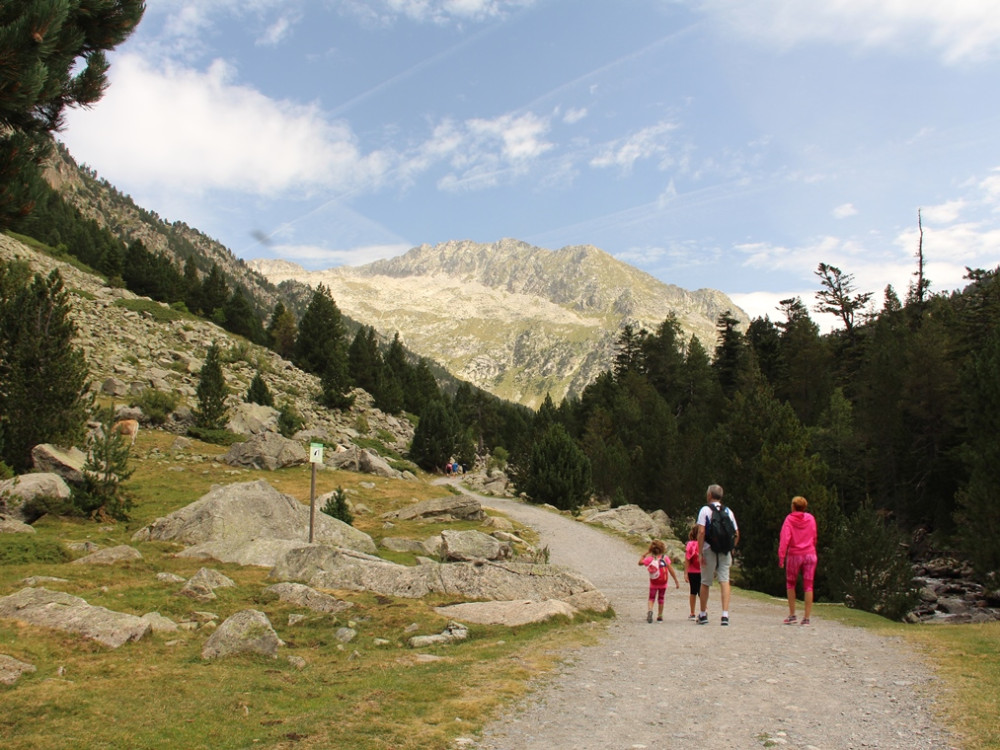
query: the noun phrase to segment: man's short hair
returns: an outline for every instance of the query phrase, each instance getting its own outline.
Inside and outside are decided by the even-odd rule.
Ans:
[[[720,501],[722,500],[724,494],[723,489],[720,485],[716,484],[712,484],[707,488],[707,493],[713,500]]]

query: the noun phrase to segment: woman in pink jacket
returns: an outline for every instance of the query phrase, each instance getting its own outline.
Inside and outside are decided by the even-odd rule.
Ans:
[[[799,573],[802,572],[805,607],[801,625],[809,625],[813,599],[814,580],[817,562],[816,544],[817,540],[817,527],[815,517],[806,511],[809,502],[803,497],[799,496],[792,499],[792,512],[785,518],[780,534],[778,557],[779,567],[785,568],[789,615],[783,622],[789,625],[796,624],[796,586]]]

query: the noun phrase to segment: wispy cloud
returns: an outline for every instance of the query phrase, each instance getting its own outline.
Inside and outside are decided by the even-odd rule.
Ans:
[[[832,213],[835,218],[840,219],[848,218],[848,217],[856,215],[858,212],[854,205],[850,203],[846,203],[835,207]]]
[[[350,266],[364,265],[382,259],[394,257],[410,249],[408,245],[380,245],[362,246],[345,249],[334,249],[313,245],[275,245],[268,247],[268,255],[294,261],[309,269],[319,269],[345,265]]]
[[[630,171],[639,160],[656,160],[660,168],[671,166],[676,161],[672,151],[672,135],[679,127],[678,123],[668,121],[659,123],[642,129],[628,136],[605,145],[590,162],[591,166],[598,168],[614,167],[626,172]]]
[[[338,5],[346,11],[369,23],[390,23],[399,18],[404,18],[414,22],[423,23],[445,24],[468,21],[481,21],[503,17],[513,11],[533,5],[536,0],[339,0]]]
[[[902,51],[916,47],[927,47],[936,50],[946,64],[969,63],[1000,57],[1000,15],[993,0],[955,0],[946,4],[932,0],[914,0],[874,3],[869,0],[840,0],[830,3],[810,3],[791,0],[699,0],[698,4],[735,34],[755,37],[771,43],[788,46],[819,40],[871,48],[890,48]]]

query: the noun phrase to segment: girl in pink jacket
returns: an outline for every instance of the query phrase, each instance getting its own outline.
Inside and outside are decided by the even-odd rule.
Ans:
[[[803,497],[799,496],[792,499],[792,512],[785,518],[780,534],[778,557],[779,567],[785,568],[789,615],[783,622],[789,625],[796,624],[796,587],[798,576],[801,571],[803,581],[805,608],[801,625],[809,625],[813,599],[813,590],[817,559],[816,547],[817,539],[817,529],[815,517],[806,511],[809,502]]]

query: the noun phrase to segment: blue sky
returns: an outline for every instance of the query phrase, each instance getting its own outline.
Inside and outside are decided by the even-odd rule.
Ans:
[[[76,158],[160,217],[199,228],[245,259],[279,256],[315,269],[392,257],[420,244],[466,239],[488,243],[508,236],[550,249],[589,243],[673,285],[722,289],[751,314],[780,319],[777,300],[797,295],[812,306],[819,261],[838,266],[879,302],[888,283],[903,297],[915,266],[920,210],[927,275],[935,292],[961,287],[966,266],[993,268],[1000,262],[1000,19],[994,0],[840,0],[828,4],[792,0],[151,0],[136,33],[112,55],[109,92],[93,109],[71,111],[61,138]]]

